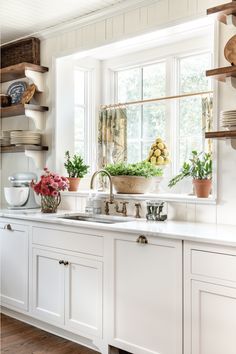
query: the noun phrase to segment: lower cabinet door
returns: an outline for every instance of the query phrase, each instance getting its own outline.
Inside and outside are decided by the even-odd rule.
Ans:
[[[204,282],[192,280],[192,310],[191,317],[192,321],[191,326],[192,330],[191,337],[192,348],[191,349],[191,354],[236,354],[236,289],[219,285],[212,284]]]
[[[28,230],[25,226],[14,224],[5,225],[4,223],[0,223],[0,255],[1,285],[0,283],[1,297],[0,302],[3,306],[13,308],[24,310],[28,310]]]
[[[151,237],[149,238],[129,236],[127,239],[115,238],[113,242],[113,260],[112,275],[113,279],[112,290],[110,300],[113,305],[109,313],[114,316],[111,321],[109,326],[112,330],[110,344],[114,346],[135,354],[182,354],[182,248],[181,241],[168,240]]]
[[[33,272],[32,276],[33,280],[32,282],[33,286],[32,293],[32,311],[35,317],[55,325],[64,325],[64,281],[65,267],[63,262],[65,257],[62,255],[55,252],[34,248],[33,251]]]
[[[102,262],[81,257],[70,257],[68,259],[68,265],[65,272],[65,320],[66,328],[78,334],[93,338],[102,336],[102,309],[103,279],[103,267]]]

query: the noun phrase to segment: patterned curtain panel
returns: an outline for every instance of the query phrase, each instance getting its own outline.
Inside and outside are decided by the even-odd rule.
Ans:
[[[208,132],[213,130],[213,97],[212,95],[208,95],[208,96],[202,98],[202,125],[203,143],[203,147],[205,147],[205,151],[209,153],[212,153],[212,139],[205,139],[205,132]]]
[[[122,108],[116,109],[104,109],[100,111],[99,115],[98,138],[98,168],[103,168],[106,164],[111,163],[123,162],[127,161],[127,116],[126,109]]]

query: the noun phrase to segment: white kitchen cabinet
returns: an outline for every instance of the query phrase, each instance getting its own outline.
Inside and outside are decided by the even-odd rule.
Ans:
[[[103,273],[102,262],[81,257],[77,257],[67,256],[66,258],[69,263],[65,270],[65,324],[67,329],[71,331],[93,337],[102,337],[102,306],[103,290],[102,286],[103,282]]]
[[[191,354],[220,354],[224,353],[231,354],[235,354],[236,348],[236,289],[218,285],[197,281],[192,281],[192,311],[191,315],[192,319],[192,347]]]
[[[63,255],[55,252],[33,248],[32,257],[33,264],[32,279],[32,313],[38,318],[44,321],[46,321],[55,325],[64,325],[64,272]]]
[[[224,353],[231,354],[235,354],[236,342],[236,276],[235,272],[236,268],[236,254],[235,249],[216,246],[185,242],[184,253],[184,257],[185,269],[184,273],[185,303],[184,310],[185,322],[185,354],[220,354]]]
[[[142,237],[126,235],[119,237],[113,237],[113,243],[112,256],[113,261],[111,274],[112,278],[112,289],[110,296],[111,307],[109,313],[111,319],[110,324],[110,329],[109,344],[136,354],[182,354],[182,242],[173,240],[161,239],[154,237]],[[139,241],[149,243],[139,243]]]
[[[33,306],[32,311],[35,317],[42,320],[55,325],[59,325],[72,332],[89,337],[100,337],[102,332],[102,262],[78,255],[72,256],[66,253],[59,253],[49,250],[34,248],[33,251]]]
[[[2,306],[13,309],[27,311],[28,309],[28,252],[29,248],[28,243],[28,228],[24,226],[13,223],[4,223],[0,222],[0,238],[1,280],[1,284],[0,288],[1,292],[1,302]]]

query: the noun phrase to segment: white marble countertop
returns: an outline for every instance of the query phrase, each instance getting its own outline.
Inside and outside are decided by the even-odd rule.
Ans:
[[[90,222],[82,221],[61,219],[60,216],[71,214],[75,214],[75,212],[65,211],[60,211],[55,214],[44,214],[39,211],[31,210],[24,211],[0,210],[0,217],[12,219],[55,224],[58,225],[63,225],[72,227],[93,229],[110,231],[123,232],[134,234],[144,234],[147,236],[153,236],[166,237],[174,239],[178,239],[201,242],[224,245],[225,246],[229,246],[236,247],[236,226],[224,225],[217,224],[197,223],[177,221],[171,221],[159,222],[147,221],[144,219],[136,219],[118,223],[108,224]]]

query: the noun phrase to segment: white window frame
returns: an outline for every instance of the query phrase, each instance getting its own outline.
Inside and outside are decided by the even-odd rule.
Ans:
[[[166,57],[168,58],[157,59],[151,62],[150,61],[141,63],[137,65],[120,67],[118,70],[113,71],[114,80],[113,78],[114,85],[113,89],[115,101],[115,103],[119,103],[118,100],[118,73],[121,71],[136,68],[140,68],[141,84],[141,94],[140,92],[141,99],[143,99],[142,72],[143,68],[150,65],[166,62],[166,96],[176,95],[180,94],[180,72],[179,68],[181,59],[199,55],[204,54],[208,54],[212,57],[212,53],[210,49],[201,49],[199,50],[182,53],[180,53],[173,55]],[[179,162],[179,128],[180,121],[179,108],[179,100],[171,100],[167,102],[166,107],[167,117],[170,117],[170,122],[167,121],[166,132],[167,139],[169,143],[168,146],[170,152],[172,164],[171,165],[171,175],[176,175],[179,171],[178,160]],[[143,145],[143,138],[141,141],[141,148]],[[150,145],[154,142],[150,140]],[[141,123],[142,121],[142,114],[141,112]],[[211,87],[209,90],[213,89]],[[142,130],[142,124],[141,127]],[[142,131],[141,134],[142,137]]]

